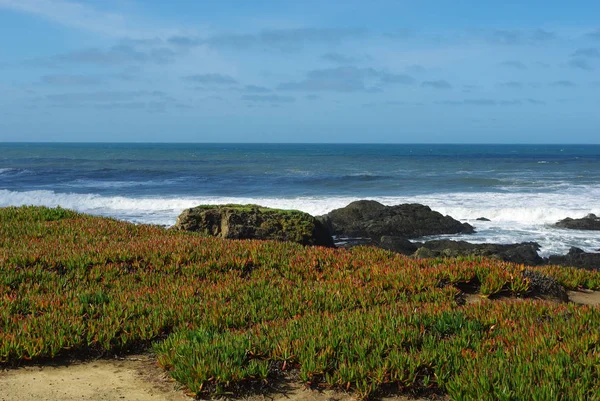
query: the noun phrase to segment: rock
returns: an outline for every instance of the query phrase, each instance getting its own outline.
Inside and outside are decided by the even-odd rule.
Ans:
[[[359,246],[366,246],[379,247],[379,243],[369,238],[356,238],[338,237],[334,237],[334,242],[336,247],[340,248],[344,248],[348,249]]]
[[[474,256],[482,256],[527,265],[541,265],[544,261],[537,253],[540,247],[539,244],[532,242],[527,242],[516,244],[474,244],[464,241],[442,240],[435,240],[425,242],[422,247],[415,252],[414,256],[420,258],[443,257]]]
[[[593,214],[589,214],[583,218],[577,219],[567,218],[560,221],[555,224],[556,227],[560,228],[582,230],[600,230],[600,218]]]
[[[385,206],[375,201],[364,200],[354,202],[343,208],[334,210],[320,219],[329,218],[331,234],[350,237],[370,238],[375,241],[379,241],[384,236],[388,236],[408,238],[414,238],[428,235],[466,233],[474,233],[473,227],[466,223],[462,223],[449,216],[444,216],[426,206],[418,204],[407,204],[392,206]]]
[[[309,214],[298,211],[273,209],[254,205],[203,205],[184,210],[179,216],[176,223],[172,228],[176,230],[181,230],[199,232],[209,235],[231,239],[253,239],[287,241],[295,242],[306,245],[334,246],[333,241],[328,229],[318,220]]]
[[[480,221],[484,221],[488,222],[492,220],[489,219],[484,217],[480,217],[475,220]]]
[[[547,264],[554,265],[568,266],[588,269],[589,270],[600,270],[600,253],[588,253],[579,248],[572,247],[566,255],[553,255],[546,259]]]
[[[406,255],[410,255],[414,253],[418,249],[421,244],[416,244],[403,237],[387,236],[382,236],[378,245],[379,247],[384,249],[393,251],[402,254]]]
[[[528,296],[542,296],[555,298],[563,302],[568,302],[569,298],[566,289],[554,278],[532,270],[526,269],[522,271],[522,275],[530,280]]]

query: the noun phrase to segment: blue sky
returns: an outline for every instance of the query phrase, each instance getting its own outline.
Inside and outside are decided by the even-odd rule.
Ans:
[[[600,143],[600,1],[544,1],[406,0],[346,1],[118,0],[0,0],[0,141],[262,142],[501,143]]]

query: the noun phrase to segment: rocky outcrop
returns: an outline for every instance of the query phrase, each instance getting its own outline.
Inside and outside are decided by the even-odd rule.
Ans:
[[[555,224],[556,227],[560,228],[580,230],[600,230],[600,218],[593,214],[589,214],[583,218],[577,219],[567,218],[560,221]]]
[[[568,266],[588,269],[591,270],[600,270],[600,253],[588,253],[576,247],[572,247],[566,255],[553,255],[547,258],[547,264],[554,265]]]
[[[414,254],[415,257],[422,258],[445,257],[472,256],[480,256],[498,259],[505,261],[528,265],[539,265],[544,263],[544,260],[539,256],[537,252],[540,248],[539,244],[532,242],[527,242],[516,244],[474,244],[464,241],[442,240],[426,241]]]
[[[379,242],[383,236],[414,238],[430,235],[465,233],[474,233],[473,227],[466,223],[462,223],[449,216],[444,216],[426,206],[418,204],[405,204],[393,206],[385,206],[376,201],[363,200],[350,203],[347,207],[334,210],[320,218],[330,229],[332,235],[351,237],[369,238],[375,241]]]
[[[287,241],[295,242],[306,245],[334,246],[333,241],[328,229],[318,220],[309,214],[298,211],[273,209],[254,205],[201,205],[194,208],[183,210],[172,229],[198,232],[213,236],[231,239],[253,239]]]

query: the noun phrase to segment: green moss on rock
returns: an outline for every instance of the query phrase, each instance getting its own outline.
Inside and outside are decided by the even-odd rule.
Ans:
[[[319,220],[308,214],[300,211],[275,209],[250,204],[246,205],[230,204],[226,205],[202,205],[183,211],[172,229],[198,232],[208,235],[232,239],[259,239],[296,242],[305,245],[333,246],[333,240],[328,230]]]

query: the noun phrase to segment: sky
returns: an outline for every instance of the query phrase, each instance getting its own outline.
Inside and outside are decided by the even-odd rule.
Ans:
[[[518,143],[600,143],[600,1],[483,0],[305,0],[295,1],[277,0],[0,0],[0,141],[147,142]]]

